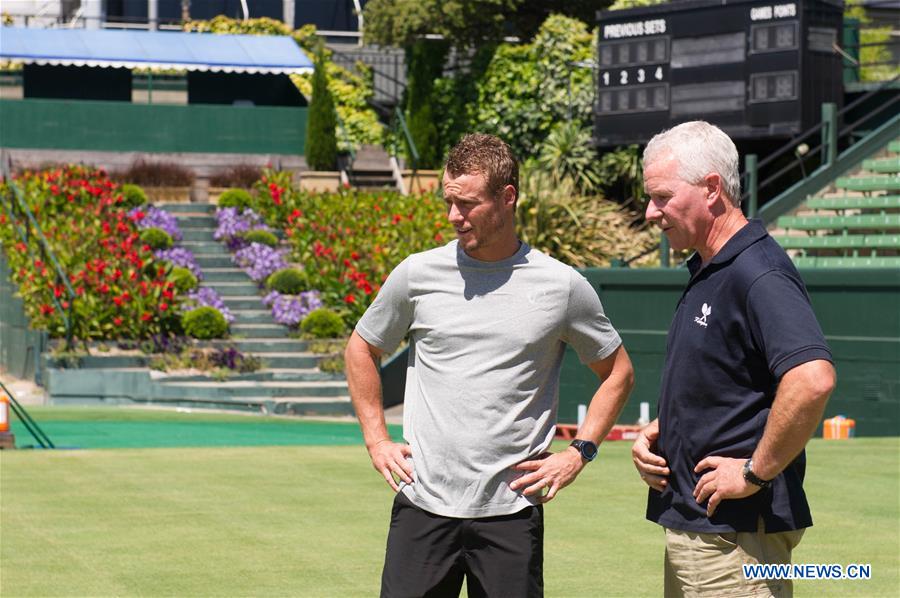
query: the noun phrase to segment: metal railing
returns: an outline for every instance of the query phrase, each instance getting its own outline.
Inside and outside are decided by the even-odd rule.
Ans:
[[[47,449],[56,449],[55,445],[37,423],[24,408],[15,398],[10,390],[0,380],[0,389],[6,394],[9,399],[11,409],[23,424],[27,430],[42,448]]]
[[[838,155],[861,141],[869,129],[876,126],[892,115],[892,108],[900,104],[900,94],[894,94],[885,101],[866,111],[864,115],[851,122],[842,125],[845,118],[900,80],[899,74],[851,102],[838,112],[834,104],[827,103],[822,105],[822,119],[820,123],[798,135],[761,161],[753,153],[745,157],[745,169],[741,176],[745,191],[742,195],[742,201],[746,202],[748,216],[753,217],[759,215],[758,205],[774,198],[779,194],[774,190],[788,188],[809,177],[821,168],[834,164]],[[802,201],[802,197],[791,206],[781,206],[787,210]],[[772,214],[771,207],[766,214]]]
[[[22,191],[12,178],[9,160],[5,159],[0,167],[7,191],[0,194],[0,204],[6,214],[15,233],[32,259],[41,258],[52,266],[55,274],[55,288],[62,286],[65,290],[69,303],[65,308],[55,292],[50,294],[50,298],[59,312],[65,331],[65,350],[73,350],[74,324],[74,304],[77,297],[68,277],[43,233],[39,224],[24,198]],[[36,240],[37,252],[35,250],[32,240]]]

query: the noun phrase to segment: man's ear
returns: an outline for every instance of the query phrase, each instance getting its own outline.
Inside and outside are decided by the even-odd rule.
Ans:
[[[515,210],[515,206],[517,198],[517,191],[515,187],[511,185],[506,185],[501,192],[501,196],[504,206],[507,206]]]
[[[706,188],[708,206],[711,207],[717,201],[723,197],[723,184],[722,177],[716,173],[710,173],[704,177]]]

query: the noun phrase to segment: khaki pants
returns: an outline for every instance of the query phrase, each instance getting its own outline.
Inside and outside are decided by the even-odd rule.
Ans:
[[[793,595],[792,581],[775,579],[744,579],[742,564],[777,564],[790,563],[792,551],[801,540],[804,530],[765,534],[763,521],[760,519],[758,531],[717,534],[702,533],[665,529],[666,541],[664,592],[666,597],[765,597],[788,598]]]

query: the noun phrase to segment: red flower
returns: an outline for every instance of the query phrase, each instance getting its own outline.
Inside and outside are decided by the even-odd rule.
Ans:
[[[123,320],[121,317],[115,317],[113,320],[113,322],[115,326],[119,326],[122,324]]]
[[[360,256],[356,251],[352,252],[350,257],[351,257],[352,260],[359,260]]]
[[[167,310],[169,306],[167,303],[163,302],[162,301],[159,305],[160,311],[165,311]]]
[[[165,299],[172,300],[173,298],[173,292],[170,290],[164,290],[162,294]]]
[[[353,304],[355,303],[355,299],[353,295],[347,294],[344,299],[345,303],[349,304]]]
[[[443,238],[442,234],[438,232],[434,236],[434,240],[437,242],[442,242]]]
[[[55,310],[54,310],[53,306],[46,304],[42,304],[40,308],[40,311],[42,315],[46,315],[54,313]]]
[[[395,225],[403,220],[403,216],[398,214],[394,214],[392,218],[392,224],[394,224]]]
[[[100,285],[99,290],[102,294],[106,294],[110,292],[110,288],[107,283],[102,283],[104,284]]]
[[[117,306],[121,306],[123,302],[123,301],[122,297],[118,296],[114,297],[113,296],[113,301]]]
[[[152,315],[150,313],[146,312],[144,312],[141,316],[142,321],[148,321],[152,319]]]

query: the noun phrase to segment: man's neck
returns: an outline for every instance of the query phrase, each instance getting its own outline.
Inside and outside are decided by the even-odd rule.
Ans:
[[[727,208],[727,211],[719,217],[714,220],[707,236],[707,241],[704,248],[698,248],[698,253],[700,254],[703,266],[707,265],[732,237],[748,223],[748,221],[738,206]]]

